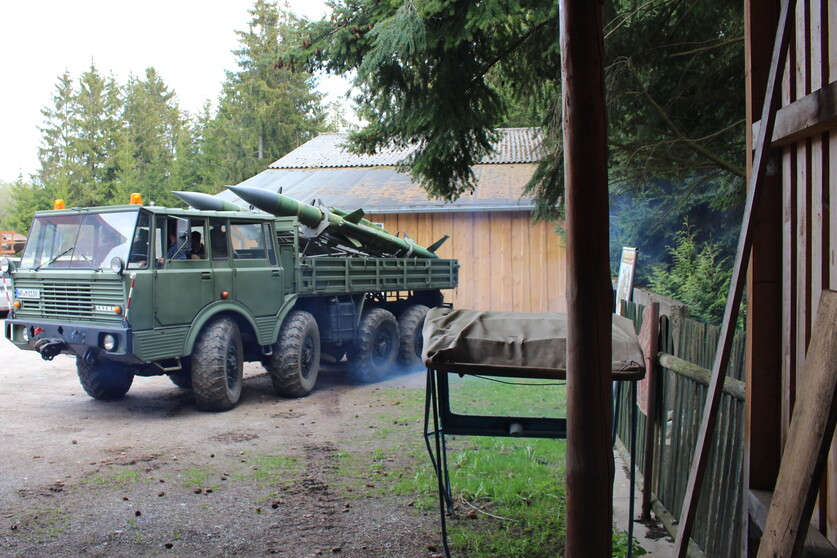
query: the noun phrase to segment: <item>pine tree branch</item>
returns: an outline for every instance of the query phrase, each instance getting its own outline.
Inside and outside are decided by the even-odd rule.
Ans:
[[[690,138],[683,134],[677,126],[671,119],[665,109],[656,102],[644,86],[636,71],[631,59],[627,58],[627,66],[634,77],[640,89],[642,94],[649,103],[660,115],[674,135],[687,146],[699,154],[712,161],[720,168],[732,174],[743,178],[745,175],[745,168],[733,164],[723,159],[707,149],[697,141]]]
[[[742,42],[744,39],[743,35],[735,38],[724,41],[707,46],[702,47],[669,55],[671,59],[672,58],[686,56],[707,52],[714,49],[723,47],[733,43]]]

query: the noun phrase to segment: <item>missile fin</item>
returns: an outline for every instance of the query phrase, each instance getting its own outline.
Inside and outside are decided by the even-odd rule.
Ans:
[[[448,235],[444,235],[444,236],[427,248],[428,251],[435,254],[435,253],[445,242],[449,237]]]
[[[365,213],[362,208],[359,208],[354,211],[346,215],[345,215],[344,219],[350,222],[355,224],[359,224],[365,215]]]

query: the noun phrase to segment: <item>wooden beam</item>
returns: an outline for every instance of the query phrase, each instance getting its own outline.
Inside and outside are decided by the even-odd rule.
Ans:
[[[675,543],[675,555],[679,558],[685,558],[710,450],[711,440],[714,430],[734,337],[740,302],[748,268],[755,212],[753,206],[758,206],[769,155],[770,141],[773,131],[775,108],[779,101],[782,82],[781,78],[794,19],[792,15],[797,0],[783,0],[780,14],[761,118],[762,123],[756,143],[753,161],[753,169],[748,181],[747,197],[732,276],[718,346],[713,364],[713,375],[710,383],[680,517],[680,525]]]
[[[776,121],[772,137],[771,144],[775,147],[790,145],[823,132],[837,127],[837,80],[779,110],[776,115]],[[757,138],[762,121],[756,121],[752,127],[752,135]]]
[[[806,538],[808,527],[837,421],[837,291],[823,291],[803,371],[804,384],[799,390],[777,481],[759,546],[758,558],[769,558],[774,556],[791,557],[799,556]]]
[[[657,421],[657,404],[659,397],[657,357],[659,346],[660,325],[660,304],[656,302],[645,308],[643,315],[643,323],[640,338],[645,360],[647,397],[646,427],[644,457],[642,500],[640,520],[646,521],[651,519],[653,471],[655,436]]]
[[[568,332],[567,345],[567,382],[566,543],[564,555],[568,558],[610,558],[612,554],[612,524],[614,464],[611,435],[611,320],[613,301],[609,267],[609,244],[607,122],[604,86],[604,53],[601,2],[585,0],[559,0],[562,65],[563,125],[566,199],[567,285]]]

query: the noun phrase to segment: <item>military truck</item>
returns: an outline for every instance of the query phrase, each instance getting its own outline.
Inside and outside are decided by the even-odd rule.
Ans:
[[[5,324],[5,336],[20,349],[37,351],[47,361],[62,353],[74,357],[81,386],[94,399],[111,400],[125,396],[137,376],[167,375],[177,387],[192,389],[197,408],[220,412],[236,406],[241,394],[244,362],[259,361],[266,367],[277,395],[302,398],[314,389],[322,359],[333,362],[344,361],[348,373],[359,382],[378,382],[396,366],[419,366],[422,323],[429,307],[444,305],[442,290],[457,287],[458,262],[435,256],[439,243],[428,249],[391,234],[363,218],[362,211],[349,213],[303,204],[279,194],[296,212],[290,217],[255,211],[207,195],[178,193],[192,208],[184,209],[144,206],[137,194],[127,206],[59,209],[36,212],[20,263],[0,259],[0,273],[12,291],[12,310]]]

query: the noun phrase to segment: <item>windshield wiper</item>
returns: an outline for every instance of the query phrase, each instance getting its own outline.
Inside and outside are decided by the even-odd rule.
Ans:
[[[75,249],[75,246],[71,246],[54,257],[45,263],[41,264],[34,268],[34,271],[38,271],[42,267],[51,265],[53,263],[61,257],[65,255]]]

